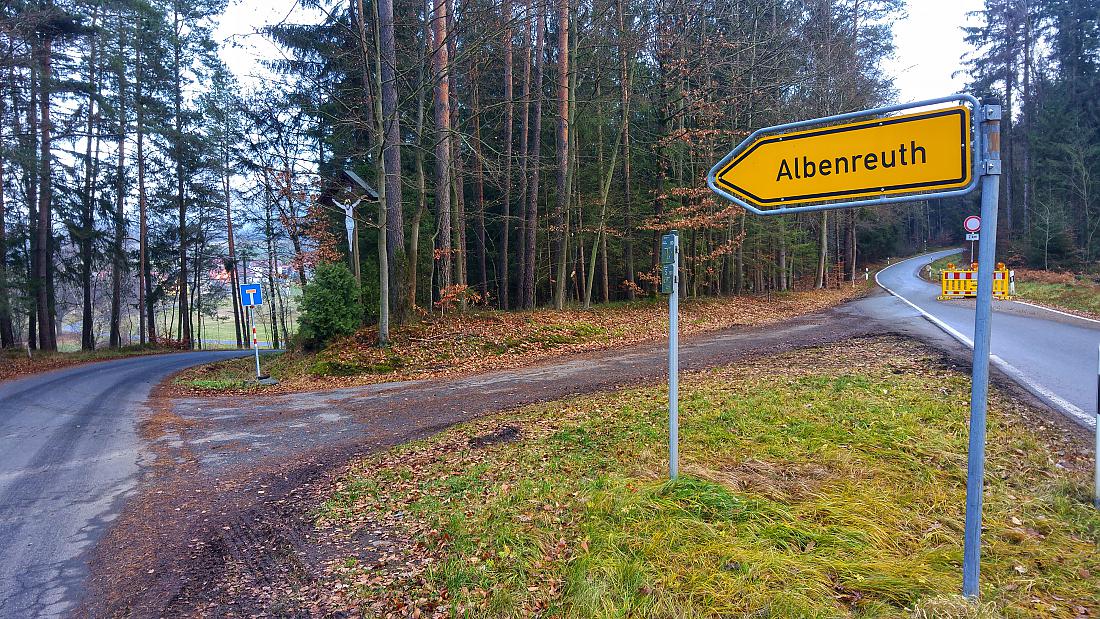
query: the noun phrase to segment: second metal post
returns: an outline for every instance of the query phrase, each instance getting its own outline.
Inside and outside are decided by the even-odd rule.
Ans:
[[[997,105],[983,105],[980,111],[982,115],[981,132],[981,209],[982,233],[979,239],[978,276],[972,368],[971,416],[970,420],[963,567],[963,594],[967,597],[978,597],[979,591],[981,531],[986,433],[986,422],[991,332],[993,272],[996,260],[996,248],[1000,166],[1000,129],[1001,107]]]
[[[671,234],[674,238],[673,269],[674,274],[672,291],[669,297],[669,319],[670,323],[669,346],[669,469],[671,479],[676,479],[678,475],[678,305],[679,283],[679,242],[677,230],[672,230]]]

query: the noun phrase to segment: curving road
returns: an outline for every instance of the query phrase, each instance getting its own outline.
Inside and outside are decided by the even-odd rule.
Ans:
[[[1038,397],[1086,427],[1094,427],[1097,403],[1097,358],[1100,341],[1100,323],[1018,302],[994,300],[992,326],[991,351],[993,364]],[[901,261],[881,271],[877,277],[879,285],[922,312],[931,322],[972,348],[974,322],[974,300],[937,301],[940,287],[920,278],[918,273],[931,261],[962,251],[957,249],[936,252]]]
[[[79,556],[99,539],[106,525],[117,516],[122,500],[136,488],[142,449],[136,424],[152,387],[170,374],[192,365],[248,354],[238,350],[145,356],[83,365],[0,383],[0,617],[52,617],[66,614],[78,600],[87,569]]]

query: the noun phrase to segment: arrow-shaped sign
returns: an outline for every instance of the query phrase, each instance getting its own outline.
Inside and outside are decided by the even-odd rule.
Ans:
[[[967,106],[960,105],[915,113],[789,132],[759,131],[735,149],[712,170],[714,186],[759,208],[774,208],[813,202],[871,199],[900,194],[961,189],[972,183],[972,156],[970,110]]]

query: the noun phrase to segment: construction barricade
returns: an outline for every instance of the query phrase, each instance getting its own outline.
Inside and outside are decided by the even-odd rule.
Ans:
[[[961,298],[972,298],[977,296],[977,263],[972,263],[970,269],[956,268],[955,264],[949,263],[941,273],[941,292],[940,299]],[[1010,297],[1010,272],[1003,263],[998,263],[994,272],[993,291],[994,298],[1001,299],[1006,299]]]

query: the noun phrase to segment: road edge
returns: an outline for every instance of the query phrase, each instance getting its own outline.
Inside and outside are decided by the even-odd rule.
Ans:
[[[1079,425],[1090,430],[1095,429],[1096,420],[1077,406],[1067,401],[1040,384],[1027,378],[1022,372],[996,355],[990,354],[992,364],[1014,381],[1022,386],[1046,404]],[[887,286],[880,281],[879,276],[882,272],[914,259],[931,255],[939,252],[930,252],[902,260],[877,271],[874,276],[876,285],[915,310],[925,319],[973,351],[973,341],[958,331]]]
[[[1092,323],[1100,324],[1100,320],[1094,319],[1045,306],[1030,302],[1013,299],[1012,301],[1016,303],[1034,308],[1043,310],[1067,317]]]

